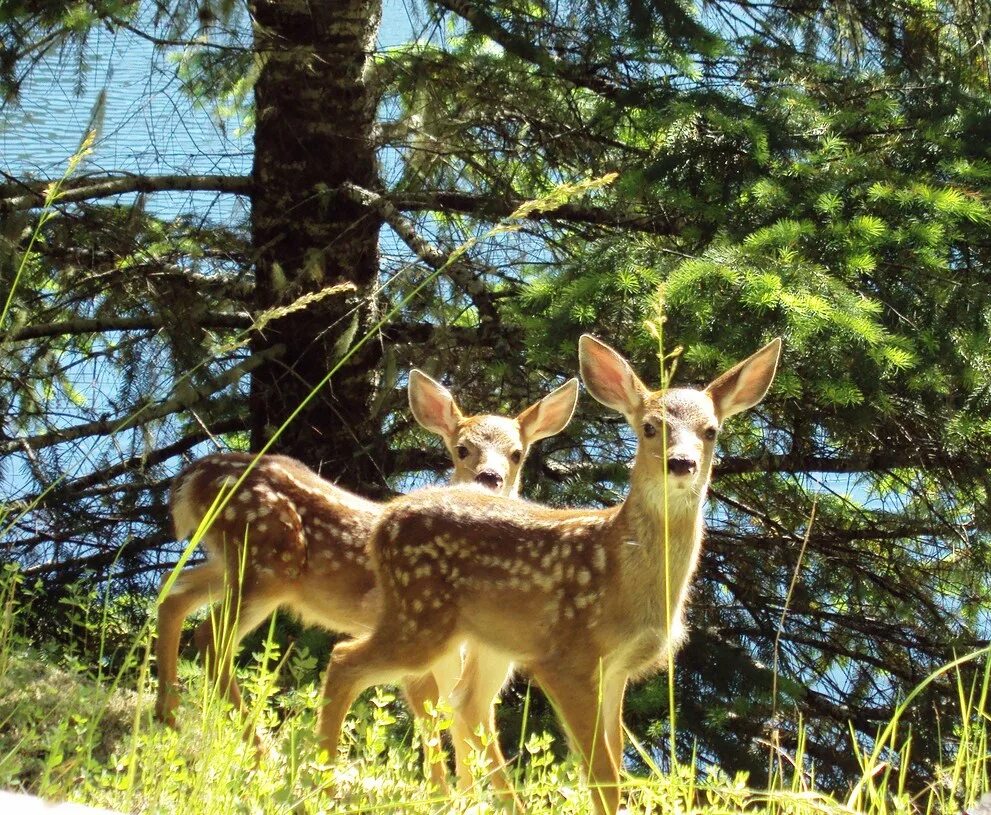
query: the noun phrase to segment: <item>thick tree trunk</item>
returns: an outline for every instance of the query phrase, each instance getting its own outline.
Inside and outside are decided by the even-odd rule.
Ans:
[[[252,447],[257,450],[325,375],[349,330],[365,331],[371,315],[370,294],[378,272],[378,236],[381,220],[374,212],[334,192],[346,181],[375,189],[379,188],[371,133],[376,104],[366,81],[381,15],[381,0],[254,0],[255,44],[265,63],[255,88],[257,114],[253,176],[252,217],[259,308],[286,306],[302,296],[341,283],[354,283],[353,294],[324,297],[269,324],[255,340],[256,351],[278,344],[286,346],[281,358],[255,372],[251,389]],[[273,449],[298,457],[332,479],[371,494],[384,487],[377,469],[376,423],[369,413],[374,388],[375,356],[367,352],[338,372],[282,435]]]

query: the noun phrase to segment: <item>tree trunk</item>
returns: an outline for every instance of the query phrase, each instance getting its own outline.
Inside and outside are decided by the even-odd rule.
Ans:
[[[372,189],[379,189],[372,136],[376,102],[366,81],[381,15],[381,0],[255,0],[251,6],[255,24],[255,45],[264,63],[254,91],[257,111],[253,176],[252,223],[257,279],[257,306],[262,309],[289,305],[302,296],[341,283],[354,284],[353,294],[326,296],[267,325],[253,343],[256,352],[280,343],[286,347],[280,358],[256,371],[252,381],[250,405],[253,449],[259,449],[324,376],[344,348],[348,332],[357,328],[358,336],[367,328],[373,311],[371,292],[378,274],[378,237],[381,221],[374,212],[333,192],[347,181]],[[341,484],[373,494],[384,488],[375,463],[379,458],[375,417],[369,416],[375,385],[376,354],[366,352],[340,370],[281,435],[273,449],[297,457]]]

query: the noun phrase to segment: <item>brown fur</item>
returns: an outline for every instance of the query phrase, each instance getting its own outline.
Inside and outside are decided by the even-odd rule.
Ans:
[[[582,375],[593,396],[625,415],[640,439],[626,502],[608,510],[557,510],[514,499],[453,487],[428,490],[393,500],[379,518],[370,543],[382,595],[382,611],[373,633],[336,648],[327,676],[320,732],[323,745],[334,754],[342,721],[355,695],[367,686],[428,668],[459,643],[469,641],[472,652],[498,664],[517,663],[530,672],[552,699],[587,767],[597,813],[615,812],[619,804],[619,765],[622,749],[622,698],[627,681],[664,664],[683,638],[682,613],[701,547],[703,506],[711,468],[716,429],[723,419],[760,401],[773,379],[780,348],[778,339],[725,374],[704,390],[648,391],[618,353],[590,337],[582,337]],[[452,698],[457,708],[472,708],[473,715],[491,723],[492,683],[470,660]],[[678,464],[692,470],[682,476],[669,471]]]
[[[354,637],[372,630],[379,608],[379,595],[364,545],[384,506],[336,487],[293,458],[275,455],[263,456],[251,467],[252,456],[240,452],[209,455],[186,468],[174,481],[169,503],[177,540],[192,535],[223,492],[227,496],[201,540],[208,560],[183,571],[159,605],[156,649],[159,678],[156,717],[174,726],[178,700],[177,663],[180,634],[184,618],[201,605],[227,603],[228,613],[214,612],[198,627],[195,638],[210,673],[235,706],[244,708],[238,686],[229,671],[230,658],[242,638],[279,606],[291,609],[305,620]],[[514,419],[498,416],[463,417],[448,392],[424,375],[414,371],[410,385],[411,403],[417,400],[417,419],[443,436],[455,462],[454,482],[471,482],[476,474],[455,456],[456,446],[472,444],[473,454],[501,475],[500,486],[508,494],[518,489],[519,470],[532,441],[560,431],[569,422],[577,395],[577,380],[565,384]],[[421,677],[406,677],[407,696],[417,716],[453,689],[461,670],[461,654],[456,652],[447,662],[440,661]],[[436,784],[446,786],[446,770],[441,762],[427,768]],[[458,425],[447,427],[437,421],[438,412],[460,416]],[[464,762],[465,740],[454,741],[460,764]],[[474,729],[456,722],[456,733]],[[229,490],[248,471],[232,495]],[[513,461],[513,451],[520,451],[519,461]]]

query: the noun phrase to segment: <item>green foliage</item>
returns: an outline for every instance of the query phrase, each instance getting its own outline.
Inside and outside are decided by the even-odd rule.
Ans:
[[[0,596],[14,598],[7,606],[14,635],[0,643],[0,786],[27,790],[51,800],[69,800],[138,813],[171,810],[180,815],[221,811],[267,813],[326,811],[328,807],[353,811],[494,811],[494,802],[484,780],[490,769],[477,754],[470,758],[475,785],[452,800],[424,784],[419,753],[410,747],[410,729],[395,707],[395,697],[384,690],[364,697],[347,721],[345,743],[349,755],[332,767],[317,760],[312,732],[319,699],[318,686],[307,682],[290,692],[273,694],[272,676],[266,666],[279,655],[269,640],[239,677],[250,698],[249,728],[263,728],[265,749],[259,757],[241,735],[242,725],[191,665],[181,666],[188,693],[180,711],[181,731],[166,729],[149,720],[153,686],[145,669],[135,676],[95,680],[58,645],[26,641],[24,603],[30,600],[12,571],[0,583]],[[836,799],[818,788],[802,743],[790,754],[773,742],[764,756],[774,768],[767,788],[751,787],[745,773],[732,776],[714,765],[699,779],[694,764],[677,764],[661,770],[652,752],[634,738],[629,751],[642,769],[623,779],[630,811],[693,810],[703,815],[757,810],[797,814],[859,812],[871,815],[907,810],[911,802],[929,811],[942,811],[976,799],[987,787],[987,713],[990,665],[981,653],[964,657],[940,671],[953,679],[959,709],[950,750],[937,770],[940,780],[920,799],[909,796],[901,769],[908,765],[913,739],[901,737],[895,719],[889,728],[891,766],[880,765],[864,750],[861,776],[851,796]],[[579,814],[589,812],[589,795],[573,761],[560,761],[555,737],[536,728],[522,735],[515,780],[529,812]],[[741,697],[734,715],[711,710],[708,725],[722,730],[747,713],[748,698]],[[104,626],[117,624],[112,613],[89,624],[91,637],[105,639]],[[644,713],[647,696],[639,696],[627,713],[635,721]],[[131,650],[146,655],[148,642],[142,633]],[[802,689],[781,683],[782,700]],[[438,724],[443,732],[449,711],[438,712]],[[898,713],[905,716],[913,703],[909,698]]]
[[[561,3],[470,3],[488,18],[487,33],[451,14],[440,26],[424,8],[425,35],[374,57],[363,76],[381,95],[378,128],[352,137],[381,146],[381,190],[404,206],[411,225],[443,251],[464,248],[443,275],[386,236],[379,285],[357,295],[396,315],[366,357],[381,385],[372,408],[381,438],[352,438],[350,424],[334,415],[321,430],[349,455],[388,448],[377,486],[418,486],[435,475],[406,419],[401,372],[416,364],[450,380],[467,409],[517,410],[575,370],[575,341],[583,330],[599,334],[629,355],[647,383],[662,381],[657,342],[647,325],[663,325],[666,353],[681,345],[674,382],[705,382],[773,336],[784,336],[786,353],[772,393],[751,420],[733,420],[721,435],[706,554],[691,608],[691,639],[677,662],[678,747],[682,761],[721,766],[712,805],[790,808],[795,802],[750,798],[736,771],[769,774],[766,741],[792,756],[804,750],[821,786],[843,788],[863,771],[849,745],[849,723],[866,745],[922,676],[988,637],[984,600],[991,589],[987,463],[991,455],[990,130],[986,5],[709,2],[698,7],[662,0]],[[133,332],[56,332],[34,343],[3,340],[8,370],[0,388],[9,433],[29,445],[10,448],[36,496],[81,462],[105,477],[47,497],[33,518],[42,532],[11,530],[13,556],[35,564],[56,550],[65,571],[93,570],[133,584],[158,567],[167,542],[164,486],[178,463],[154,455],[215,425],[243,434],[253,409],[245,383],[124,437],[94,430],[102,445],[31,447],[65,429],[203,387],[242,358],[228,331],[203,327],[215,313],[270,313],[269,293],[255,286],[251,219],[226,229],[199,212],[163,217],[141,198],[130,203],[64,205],[51,220],[5,211],[0,257],[11,330],[113,316],[146,320],[159,328]],[[0,13],[0,82],[10,95],[34,46],[79,48],[91,26],[146,25],[154,37],[180,39],[170,52],[186,93],[250,129],[250,88],[271,55],[245,50],[251,35],[236,3],[161,3],[147,22],[133,3],[11,4]],[[612,504],[624,494],[630,438],[618,419],[586,401],[566,435],[543,442],[528,464],[529,494],[550,503]],[[970,743],[952,676],[941,675],[904,721],[913,731],[912,758],[901,765],[906,785],[924,790],[946,752]],[[629,723],[648,749],[631,760],[646,770],[669,733],[667,679],[658,677],[630,693]],[[615,184],[548,202],[490,241],[477,241],[512,208],[570,183],[619,171]],[[289,654],[294,689],[309,680],[327,648],[313,638]],[[340,191],[321,186],[293,211],[315,223],[343,206]],[[355,735],[376,760],[407,766],[410,757],[389,757],[384,719]],[[87,402],[81,365],[104,365],[106,397]],[[281,265],[275,289],[309,281],[317,272]],[[93,595],[58,606],[85,629]],[[281,158],[319,169],[322,156],[298,155],[291,144]],[[520,703],[511,696],[503,714],[519,736]],[[312,60],[309,45],[296,43],[279,57]],[[346,329],[314,320],[313,338]],[[0,191],[0,203],[24,194],[14,183]],[[274,117],[300,98],[270,101]],[[319,246],[310,257],[333,259],[334,247]]]

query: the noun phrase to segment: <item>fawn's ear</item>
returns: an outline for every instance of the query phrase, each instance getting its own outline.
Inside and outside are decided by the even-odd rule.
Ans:
[[[754,406],[763,399],[774,378],[782,347],[781,337],[775,339],[751,356],[731,368],[716,379],[706,388],[706,392],[712,399],[717,417],[721,422],[728,417]]]
[[[578,394],[578,380],[573,378],[549,394],[520,413],[517,418],[524,442],[528,445],[540,439],[555,435],[563,430],[571,420],[576,405]]]
[[[462,414],[450,392],[446,388],[418,369],[413,369],[409,376],[408,392],[411,411],[418,423],[426,429],[439,435],[449,444],[453,443]]]
[[[603,404],[621,413],[632,423],[636,412],[642,403],[644,397],[649,391],[638,378],[626,360],[613,349],[590,335],[581,335],[579,343],[579,358],[581,375],[586,387],[593,397]]]

